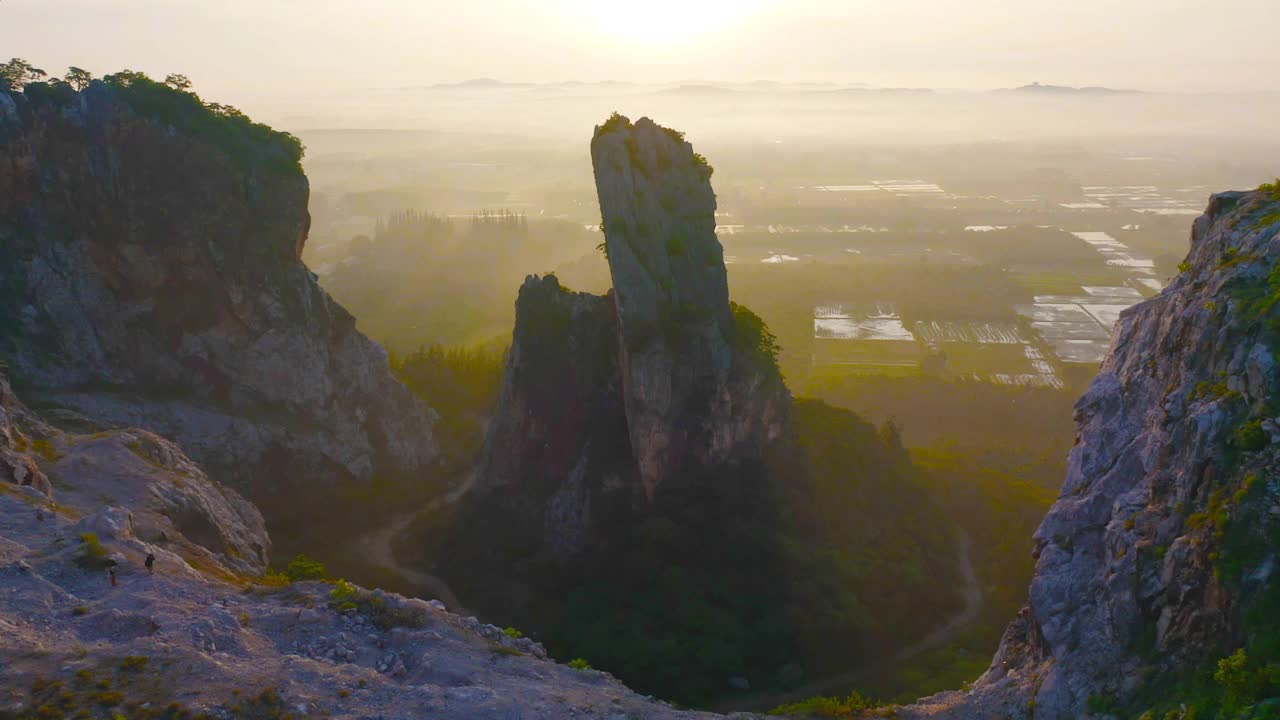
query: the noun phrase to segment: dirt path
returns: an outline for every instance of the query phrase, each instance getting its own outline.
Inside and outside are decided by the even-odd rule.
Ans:
[[[454,504],[470,490],[476,477],[472,473],[467,476],[459,486],[433,501],[423,508],[397,516],[388,523],[359,537],[356,543],[362,556],[372,563],[400,575],[408,582],[421,589],[424,597],[438,599],[446,605],[450,612],[462,615],[468,614],[446,582],[440,577],[401,565],[395,555],[393,548],[394,539],[405,532],[411,523],[424,514],[434,512],[442,507]]]
[[[714,709],[720,712],[745,711],[767,711],[781,705],[799,702],[813,697],[848,692],[871,670],[882,672],[885,668],[903,664],[924,653],[945,645],[978,620],[985,608],[986,603],[972,558],[972,540],[963,530],[957,530],[957,559],[963,584],[964,607],[957,613],[936,627],[918,641],[900,649],[886,658],[876,660],[844,673],[815,680],[795,690],[779,693],[762,694],[725,701]]]

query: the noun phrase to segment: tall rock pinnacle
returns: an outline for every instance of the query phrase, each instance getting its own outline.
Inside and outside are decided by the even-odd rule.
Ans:
[[[516,323],[504,386],[478,473],[479,487],[531,495],[530,502],[543,507],[540,536],[561,555],[583,547],[603,508],[632,502],[651,503],[664,480],[696,476],[699,470],[759,459],[767,445],[782,434],[791,400],[772,356],[775,349],[759,317],[730,303],[723,250],[715,234],[716,199],[710,184],[711,168],[677,132],[643,119],[635,123],[617,114],[596,129],[591,146],[613,288],[605,298],[567,291],[553,276],[528,278],[519,292]]]
[[[716,199],[710,183],[712,169],[680,134],[644,118],[634,124],[617,114],[596,129],[591,148],[623,353],[623,390],[631,443],[645,492],[650,498],[662,477],[678,469],[689,449],[703,462],[713,464],[729,459],[738,440],[726,421],[735,413],[728,385],[733,366],[734,321],[730,307],[723,249],[715,234]]]

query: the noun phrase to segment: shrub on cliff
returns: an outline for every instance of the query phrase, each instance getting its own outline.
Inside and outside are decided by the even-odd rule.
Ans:
[[[106,550],[95,533],[82,533],[80,539],[82,544],[80,554],[77,560],[78,564],[87,569],[100,569],[106,567],[108,554]]]
[[[305,555],[301,554],[291,560],[285,573],[290,581],[321,580],[325,579],[328,575],[326,567],[321,563],[311,559]]]
[[[749,309],[732,301],[730,306],[735,322],[735,334],[734,343],[735,347],[767,368],[778,370],[777,360],[780,348],[776,338],[761,318]]]

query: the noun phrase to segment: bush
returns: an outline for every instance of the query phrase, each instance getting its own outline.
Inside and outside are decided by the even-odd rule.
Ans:
[[[1236,443],[1239,448],[1246,451],[1258,451],[1268,446],[1270,442],[1270,437],[1263,428],[1260,419],[1247,422],[1236,430]]]
[[[326,567],[320,562],[312,560],[304,554],[300,554],[289,563],[285,574],[291,582],[314,580],[323,580],[328,576]]]
[[[357,588],[346,580],[338,579],[330,594],[331,601],[340,604],[348,602],[354,599],[357,595]]]
[[[129,672],[141,672],[146,669],[149,662],[149,656],[136,655],[138,656],[131,655],[124,658],[121,664],[121,670]]]
[[[503,630],[504,635],[510,638],[515,639],[519,639],[524,637],[523,633],[513,627],[508,627]]]
[[[83,567],[97,569],[106,567],[107,553],[96,534],[91,532],[81,534],[80,539],[82,543],[81,553],[78,561]]]
[[[580,671],[588,671],[593,669],[589,662],[582,658],[576,658],[568,663],[568,666],[573,669]]]
[[[863,698],[860,694],[856,692],[845,698],[833,697],[817,697],[794,704],[782,706],[769,711],[769,715],[794,715],[824,718],[852,718],[879,707],[879,704]]]
[[[765,366],[777,372],[777,360],[780,348],[776,338],[769,330],[763,319],[744,306],[731,301],[730,306],[735,323],[735,346],[741,351],[754,358]]]
[[[714,175],[714,169],[703,155],[695,152],[693,155],[695,165],[698,169],[704,178],[709,180]]]
[[[616,111],[614,111],[601,126],[599,126],[595,133],[596,138],[607,133],[619,128],[629,127],[630,123],[626,118]]]

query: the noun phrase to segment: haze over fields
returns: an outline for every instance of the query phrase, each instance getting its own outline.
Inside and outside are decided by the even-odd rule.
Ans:
[[[1280,140],[1276,0],[966,0],[544,0],[0,0],[0,159],[0,718],[197,717],[710,718],[714,712],[818,717],[1262,720],[1280,705]]]

